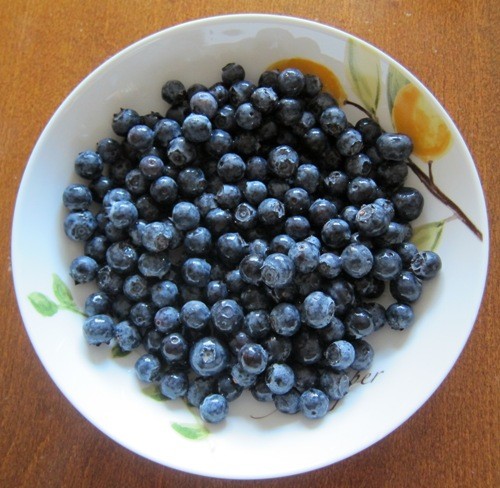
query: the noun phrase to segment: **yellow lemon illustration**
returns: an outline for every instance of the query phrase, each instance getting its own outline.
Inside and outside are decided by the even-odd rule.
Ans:
[[[415,85],[408,84],[400,89],[395,99],[392,114],[393,123],[397,132],[406,134],[412,138],[414,146],[413,153],[424,161],[429,162],[443,155],[450,148],[452,137],[449,128],[430,101],[421,93]]]
[[[338,78],[330,69],[319,63],[303,58],[291,58],[278,61],[270,65],[267,69],[270,70],[277,69],[281,71],[287,68],[297,68],[305,74],[315,75],[319,77],[323,84],[323,89],[335,98],[340,105],[344,104],[347,98],[347,96]]]

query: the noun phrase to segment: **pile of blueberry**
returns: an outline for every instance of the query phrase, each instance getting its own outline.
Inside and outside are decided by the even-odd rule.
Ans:
[[[72,261],[69,272],[76,284],[95,281],[98,290],[86,299],[83,331],[88,344],[115,344],[125,352],[144,347],[134,369],[142,382],[155,383],[167,399],[183,398],[198,409],[206,422],[218,422],[226,418],[229,403],[247,388],[258,401],[272,401],[279,411],[290,414],[301,412],[310,419],[324,416],[333,402],[342,398],[350,387],[348,371],[369,369],[374,353],[366,337],[386,324],[396,330],[406,329],[414,319],[412,304],[421,297],[423,281],[433,278],[442,266],[439,256],[431,251],[420,251],[410,242],[412,221],[422,212],[423,197],[417,189],[404,186],[412,143],[406,135],[383,132],[375,120],[363,118],[352,125],[333,97],[323,91],[320,78],[292,69],[262,72],[257,85],[246,79],[242,65],[231,63],[222,68],[221,81],[210,87],[195,83],[187,88],[177,79],[164,83],[161,94],[168,105],[165,116],[155,112],[143,115],[128,107],[113,116],[112,128],[117,137],[100,139],[95,150],[82,151],[75,160],[75,171],[85,182],[67,186],[62,199],[68,212],[63,225],[68,238],[84,243],[84,253]],[[387,290],[394,300],[387,309],[376,300]]]

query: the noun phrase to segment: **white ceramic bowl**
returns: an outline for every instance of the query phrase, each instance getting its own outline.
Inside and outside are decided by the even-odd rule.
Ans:
[[[101,431],[135,453],[172,468],[208,476],[226,478],[267,478],[296,474],[329,465],[361,451],[386,436],[412,415],[432,394],[450,371],[466,342],[474,324],[484,288],[488,258],[488,225],[484,198],[474,163],[464,142],[449,116],[422,84],[387,55],[348,34],[324,25],[295,18],[266,15],[237,15],[204,19],[166,29],[128,47],[95,70],[70,94],[51,119],[34,148],[19,189],[12,232],[12,266],[17,299],[28,335],[47,372],[70,402]],[[241,63],[252,81],[272,62],[295,57],[310,59],[333,70],[348,100],[375,114],[385,130],[407,128],[415,138],[417,153],[411,157],[426,186],[411,170],[408,183],[422,190],[426,200],[424,211],[416,223],[418,241],[425,247],[436,247],[444,262],[440,276],[426,286],[422,300],[415,306],[416,322],[407,332],[395,332],[386,327],[369,338],[377,353],[371,370],[356,378],[349,394],[322,421],[308,421],[303,418],[273,413],[273,406],[255,401],[249,394],[231,404],[230,416],[223,424],[203,426],[182,402],[161,402],[144,395],[132,369],[137,354],[115,359],[108,347],[87,347],[82,334],[82,316],[77,313],[92,287],[71,285],[68,270],[70,260],[82,252],[80,246],[67,240],[61,227],[65,212],[60,201],[63,189],[75,179],[72,162],[79,151],[93,149],[100,138],[113,135],[110,126],[112,115],[121,107],[131,107],[142,113],[166,109],[159,92],[164,81],[175,77],[188,85],[197,81],[210,85],[219,79],[221,67],[232,60]],[[352,105],[344,106],[351,120],[359,118],[364,114]],[[429,185],[428,159],[432,159],[433,185]],[[469,220],[467,224],[457,216],[462,211]],[[431,187],[442,192],[438,197],[430,191]],[[424,129],[414,128],[417,120]]]

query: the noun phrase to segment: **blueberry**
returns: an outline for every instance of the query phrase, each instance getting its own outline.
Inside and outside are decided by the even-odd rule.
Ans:
[[[210,310],[206,304],[200,301],[196,300],[192,300],[185,303],[182,307],[180,313],[180,319],[182,324],[188,328],[197,330],[202,328],[206,326],[209,322],[210,318]]]
[[[188,404],[195,407],[199,407],[204,399],[206,397],[216,391],[216,380],[212,377],[207,377],[197,376],[190,379],[187,393],[186,398]]]
[[[66,217],[64,221],[64,230],[67,237],[74,241],[88,241],[92,236],[97,228],[97,223],[93,214],[88,210],[81,211],[70,212]]]
[[[241,347],[238,353],[238,361],[242,369],[248,373],[257,375],[261,373],[266,369],[268,361],[268,353],[260,344],[254,343],[247,343]]]
[[[268,164],[270,171],[280,178],[288,178],[294,175],[299,165],[299,155],[294,149],[286,145],[280,145],[270,151],[268,158]]]
[[[176,167],[181,168],[185,167],[195,160],[197,154],[196,147],[193,142],[188,140],[185,136],[180,136],[174,138],[169,142],[167,150],[167,156],[169,161]]]
[[[187,394],[189,383],[188,377],[186,372],[182,371],[175,371],[164,374],[161,378],[160,383],[160,390],[163,395],[168,398],[172,400],[183,397]]]
[[[195,143],[207,142],[210,138],[212,130],[212,124],[207,116],[195,113],[192,113],[185,118],[182,124],[182,132],[187,141]]]
[[[391,280],[397,276],[402,270],[402,259],[396,251],[389,249],[381,249],[374,254],[373,276],[381,280]]]
[[[368,302],[361,305],[371,316],[373,321],[374,326],[374,330],[376,331],[383,327],[386,322],[386,312],[385,308],[382,304],[375,302]]]
[[[377,165],[374,178],[375,178],[379,186],[390,191],[394,191],[398,189],[403,185],[408,173],[408,166],[406,162],[383,161],[383,162]]]
[[[256,87],[254,84],[247,80],[240,80],[233,83],[229,88],[229,101],[233,106],[237,107],[242,104],[249,101],[252,94]]]
[[[292,304],[288,303],[280,303],[273,308],[269,314],[269,319],[270,327],[278,334],[284,336],[292,336],[301,328],[301,319],[299,310]]]
[[[155,134],[152,129],[145,125],[138,124],[130,128],[127,134],[127,141],[133,148],[138,150],[143,151],[149,148],[153,145]]]
[[[243,388],[239,385],[234,382],[229,372],[219,376],[217,380],[217,392],[222,395],[229,402],[233,401],[239,397],[240,397],[243,392]]]
[[[264,225],[269,226],[275,226],[279,224],[284,221],[285,215],[285,207],[283,203],[279,200],[275,198],[265,198],[259,205],[257,210],[259,219]]]
[[[420,280],[413,272],[404,270],[390,282],[390,290],[391,294],[397,301],[408,304],[416,301],[420,298],[422,291],[422,284]]]
[[[250,102],[246,102],[238,106],[235,113],[235,118],[237,125],[241,128],[245,130],[253,130],[260,126],[262,121],[262,115],[260,111]]]
[[[351,232],[349,225],[344,219],[332,218],[323,225],[321,232],[321,236],[324,244],[333,249],[342,249],[350,242]]]
[[[328,135],[338,137],[347,127],[347,119],[345,114],[340,108],[335,106],[332,106],[325,109],[321,114],[319,119],[320,125],[324,132]]]
[[[321,276],[327,279],[332,279],[338,277],[342,270],[342,262],[341,257],[334,253],[326,252],[320,255],[319,257],[317,269]]]
[[[351,337],[359,339],[372,333],[375,329],[375,325],[372,316],[368,310],[361,306],[357,306],[349,310],[345,316],[344,321],[346,328],[346,333]]]
[[[328,370],[324,370],[320,376],[320,386],[322,390],[326,393],[329,399],[333,401],[337,401],[341,399],[348,393],[350,386],[350,382],[349,378],[347,374],[342,372],[338,373]]]
[[[213,305],[216,301],[222,300],[228,297],[228,289],[226,284],[222,281],[217,280],[213,280],[208,283],[206,291],[206,300],[207,304]]]
[[[132,202],[128,201],[117,201],[112,204],[108,212],[108,216],[110,220],[116,228],[121,229],[130,227],[137,221],[138,217],[138,211],[136,207]]]
[[[161,92],[161,96],[167,103],[172,104],[178,104],[182,102],[186,97],[186,90],[184,85],[181,81],[177,80],[168,80],[162,87]]]
[[[354,278],[360,278],[368,274],[372,270],[374,258],[369,248],[361,244],[350,244],[345,247],[341,254],[342,268],[348,275]]]
[[[300,409],[300,393],[295,389],[293,389],[288,392],[284,394],[280,395],[273,395],[273,399],[276,409],[281,412],[287,414],[296,414]]]
[[[284,197],[286,193],[291,187],[288,182],[281,178],[271,178],[267,183],[269,197],[279,199],[277,200],[283,201]]]
[[[275,334],[271,334],[264,339],[262,343],[269,355],[269,363],[286,361],[290,357],[292,350],[292,343],[290,338],[285,336]]]
[[[246,169],[246,177],[248,181],[266,181],[268,174],[267,161],[262,157],[258,156],[254,156],[248,159]]]
[[[226,131],[232,131],[236,127],[235,114],[235,108],[230,105],[224,105],[217,111],[212,121],[213,127]]]
[[[123,282],[123,278],[119,274],[112,270],[111,266],[105,265],[99,269],[97,274],[96,281],[98,288],[102,291],[110,295],[116,295],[122,292]]]
[[[244,282],[249,284],[256,285],[260,283],[261,279],[261,269],[263,265],[264,259],[263,257],[255,254],[248,254],[240,261],[239,268],[241,278]]]
[[[403,187],[393,194],[392,199],[391,199],[395,209],[396,215],[401,219],[407,222],[414,220],[419,217],[423,209],[424,201],[422,194],[417,189],[409,187]]]
[[[238,186],[234,185],[227,184],[223,184],[219,189],[216,194],[216,201],[220,208],[227,209],[231,210],[238,206],[242,198],[242,194]]]
[[[180,320],[180,313],[175,307],[166,306],[159,309],[156,313],[154,319],[154,324],[157,330],[165,334],[172,332],[179,328],[181,323]]]
[[[167,280],[162,280],[152,285],[150,290],[151,294],[151,299],[154,305],[158,307],[162,307],[174,305],[177,301],[179,296],[179,291],[177,286],[174,282]]]
[[[296,97],[296,96],[300,95],[305,86],[306,81],[303,73],[299,70],[295,68],[287,68],[279,73],[277,81],[278,85],[278,89],[281,95],[284,96]]]
[[[432,251],[422,251],[424,252],[419,252],[411,258],[410,267],[411,271],[419,278],[423,280],[429,280],[435,277],[438,273],[442,267],[442,263],[439,255]]]
[[[133,305],[130,309],[129,316],[131,322],[138,327],[146,328],[153,325],[154,317],[154,311],[150,304],[143,302],[138,302]]]
[[[370,273],[362,277],[354,280],[353,279],[354,288],[358,298],[363,299],[368,298],[373,299],[381,297],[385,290],[385,282],[377,278],[371,273]]]
[[[245,174],[246,166],[242,158],[238,154],[234,153],[225,153],[219,160],[217,166],[217,172],[220,177],[224,181],[228,183],[234,183],[239,181],[243,178]]]
[[[353,345],[349,342],[345,340],[338,340],[331,343],[325,350],[324,354],[327,364],[336,372],[344,371],[351,366],[355,358],[355,351]]]
[[[327,326],[317,330],[317,334],[322,344],[329,344],[334,341],[339,340],[344,338],[346,328],[343,322],[338,318],[334,317]]]
[[[234,333],[242,328],[244,320],[244,313],[240,305],[235,300],[229,299],[223,299],[214,304],[211,309],[212,322],[216,330],[225,333]]]
[[[114,323],[112,318],[108,315],[104,314],[97,314],[99,315],[94,315],[86,319],[83,324],[83,333],[88,344],[93,345],[109,344],[109,342],[114,338],[113,329]]]
[[[295,382],[295,376],[292,368],[286,363],[275,362],[265,369],[265,380],[266,384],[272,393],[280,395],[286,393],[291,390]]]
[[[328,140],[327,136],[323,130],[317,127],[314,127],[309,130],[306,133],[303,137],[303,141],[307,148],[314,153],[319,154],[323,153],[326,149],[328,145]]]
[[[303,216],[294,215],[286,219],[284,229],[286,234],[287,234],[295,240],[304,240],[309,236],[311,231],[311,227],[309,222],[307,218]]]
[[[157,122],[154,127],[155,138],[155,142],[160,146],[166,148],[172,140],[182,135],[182,130],[180,125],[177,121],[167,118],[165,118]]]
[[[301,393],[299,405],[300,410],[305,417],[311,419],[316,419],[324,417],[328,411],[329,405],[329,397],[322,391],[316,388],[312,388]]]
[[[132,306],[132,302],[126,298],[124,294],[119,294],[112,297],[113,299],[111,306],[112,312],[114,317],[115,317],[119,320],[128,320],[130,311]]]
[[[222,395],[214,393],[204,398],[202,402],[199,407],[200,416],[205,422],[212,423],[219,423],[223,421],[227,416],[229,409],[227,399]]]
[[[91,192],[93,200],[97,202],[102,203],[102,201],[107,192],[110,191],[116,182],[109,176],[102,175],[95,179],[91,180],[88,186]]]
[[[251,102],[255,107],[258,110],[263,114],[267,114],[272,112],[275,108],[277,104],[278,100],[278,96],[274,90],[270,87],[258,87],[252,94],[250,98]]]
[[[136,362],[134,368],[136,373],[139,380],[146,383],[152,383],[158,380],[160,375],[161,369],[161,364],[159,360],[155,355],[149,354],[143,354]]]
[[[361,133],[356,130],[352,128],[348,128],[339,134],[336,141],[336,147],[340,154],[346,157],[351,157],[355,155],[360,153],[363,148],[363,141]]]
[[[266,186],[263,182],[259,181],[246,181],[243,185],[242,191],[243,195],[249,204],[254,205],[259,205],[268,195]]]
[[[376,141],[376,147],[381,157],[387,160],[400,161],[406,160],[411,154],[413,150],[413,144],[411,140],[407,135],[394,133],[386,133],[379,136]]]
[[[245,370],[240,363],[235,363],[231,368],[231,377],[234,382],[238,385],[244,388],[249,388],[253,386],[257,381],[258,375],[250,373]]]
[[[285,193],[284,198],[285,209],[289,215],[297,215],[304,214],[309,208],[311,204],[309,194],[305,189],[301,188],[292,188]]]
[[[414,319],[414,313],[411,305],[403,303],[393,303],[387,308],[386,312],[386,316],[387,322],[392,329],[397,330],[405,330],[413,323]]]
[[[201,376],[213,376],[221,372],[227,365],[228,355],[227,351],[220,341],[213,337],[204,337],[195,343],[191,348],[189,355],[189,359],[191,367],[195,373]]]
[[[318,199],[313,202],[309,208],[309,220],[312,225],[316,227],[321,228],[331,219],[337,217],[337,209],[335,205],[330,201],[325,199]]]
[[[137,348],[141,345],[141,336],[137,328],[128,321],[126,320],[118,323],[114,325],[114,337],[118,345],[122,351],[130,351]]]
[[[152,183],[150,187],[150,194],[154,201],[161,204],[172,204],[176,200],[178,192],[178,186],[175,180],[168,176],[161,176]]]
[[[271,328],[269,315],[266,310],[254,310],[245,315],[243,329],[247,335],[251,338],[256,340],[261,339],[267,336]]]
[[[272,253],[264,261],[261,271],[261,276],[264,283],[271,288],[278,288],[286,286],[292,282],[295,272],[293,261],[288,256],[278,253]]]
[[[328,295],[320,291],[316,291],[309,294],[304,300],[302,307],[302,320],[312,328],[319,329],[327,326],[334,316],[335,310],[335,301]]]
[[[95,179],[101,176],[103,169],[104,165],[102,160],[99,154],[93,151],[84,151],[80,152],[75,160],[75,172],[83,178],[90,180]]]
[[[369,369],[373,362],[374,354],[373,347],[369,343],[361,339],[353,340],[352,344],[355,350],[355,358],[353,362],[350,367],[356,371],[360,371]]]
[[[96,146],[96,151],[99,155],[105,164],[112,164],[116,162],[120,157],[122,148],[119,142],[112,138],[104,138],[99,140]]]
[[[173,332],[163,338],[160,351],[162,358],[169,364],[176,364],[184,362],[188,358],[189,347],[188,343],[183,335],[178,332]],[[193,353],[194,345],[191,349],[191,354]]]
[[[212,156],[219,158],[224,154],[232,150],[233,143],[233,139],[231,135],[227,132],[221,129],[216,129],[211,131],[210,138],[206,142],[205,147],[206,151]]]
[[[254,383],[250,386],[250,391],[252,395],[257,401],[264,402],[269,402],[273,401],[274,396],[266,384],[262,376],[259,376]]]
[[[81,184],[72,184],[67,186],[63,193],[63,203],[66,208],[71,211],[86,210],[89,208],[92,202],[92,194],[88,186]]]
[[[102,314],[108,314],[111,309],[111,299],[106,293],[98,291],[93,293],[89,295],[85,301],[84,308],[85,315],[90,316]]]
[[[217,241],[217,250],[220,257],[228,262],[236,264],[247,254],[248,245],[239,233],[226,233],[219,237]]]
[[[163,222],[152,222],[145,226],[142,236],[142,244],[149,252],[160,252],[169,248],[173,235],[172,230]]]
[[[188,253],[194,256],[203,256],[207,255],[210,251],[212,247],[212,239],[210,231],[204,227],[198,227],[193,230],[186,233],[184,240],[184,247]]]
[[[304,163],[299,166],[296,173],[294,182],[296,187],[303,188],[307,193],[311,194],[315,193],[318,188],[320,181],[320,173],[317,167],[313,164],[308,163]]]
[[[245,70],[240,64],[232,62],[225,65],[222,69],[221,74],[222,82],[226,85],[231,85],[236,82],[244,80],[245,76]]]
[[[323,348],[318,335],[314,330],[305,328],[301,330],[292,337],[293,347],[293,356],[294,360],[303,365],[311,365],[319,362],[322,358],[323,352]]]
[[[278,102],[274,114],[277,120],[283,125],[295,129],[299,124],[302,118],[304,112],[302,103],[298,100],[294,98],[281,98]],[[277,142],[291,145],[294,141],[294,137],[292,137],[292,133],[287,133],[283,131],[278,133],[278,138]],[[285,138],[287,139],[280,139]]]
[[[178,203],[173,207],[172,212],[172,219],[175,226],[180,230],[184,231],[193,229],[197,227],[200,221],[200,214],[197,208],[193,203],[183,201]]]
[[[347,192],[347,197],[350,202],[355,205],[360,205],[366,203],[370,203],[378,197],[378,188],[376,183],[373,179],[365,177],[355,177],[354,179],[350,180],[348,185]]]
[[[202,288],[206,286],[210,280],[210,275],[211,267],[209,263],[205,260],[197,258],[189,258],[183,263],[182,268],[182,277],[185,283],[191,286],[198,287]]]
[[[96,278],[99,267],[97,262],[93,258],[83,255],[85,256],[78,256],[71,262],[69,272],[70,275],[76,284],[87,283],[94,280]]]
[[[315,270],[319,264],[320,252],[318,248],[309,242],[301,241],[292,246],[288,253],[288,255],[292,260],[297,271],[301,273],[309,273]]]
[[[256,227],[258,222],[258,214],[256,208],[245,202],[238,205],[234,211],[234,223],[238,228],[247,230],[252,229]]]
[[[171,265],[168,255],[168,253],[163,252],[153,253],[149,253],[145,252],[140,255],[137,263],[139,271],[143,276],[151,278],[163,278],[167,274],[170,269]]]
[[[401,258],[403,266],[407,269],[409,267],[413,258],[419,251],[415,244],[408,242],[404,242],[395,246],[395,249]]]

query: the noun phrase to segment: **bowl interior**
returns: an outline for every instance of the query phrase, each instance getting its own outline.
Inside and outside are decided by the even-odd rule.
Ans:
[[[205,19],[167,29],[138,42],[107,61],[82,82],[61,105],[41,135],[26,168],[17,199],[12,236],[12,266],[18,302],[29,337],[46,370],[70,402],[94,425],[123,446],[153,461],[188,472],[223,478],[267,478],[299,473],[337,462],[375,443],[403,423],[429,398],[451,369],[466,342],[475,321],[484,288],[488,257],[488,227],[484,199],[475,166],[466,146],[449,116],[417,79],[383,53],[338,30],[312,22],[286,17],[259,15],[240,15]],[[413,172],[407,182],[421,190],[426,198],[424,211],[416,223],[422,243],[435,246],[444,261],[441,276],[425,286],[424,295],[415,308],[417,322],[406,332],[393,332],[386,327],[369,338],[376,352],[372,369],[357,376],[350,393],[319,423],[273,412],[273,405],[258,403],[248,394],[231,405],[230,415],[223,425],[204,426],[184,403],[155,401],[135,378],[133,367],[137,354],[114,359],[109,348],[86,346],[81,329],[83,317],[70,308],[80,308],[93,287],[86,285],[72,286],[67,272],[70,261],[82,252],[80,245],[69,242],[61,228],[64,214],[60,198],[66,185],[77,180],[72,168],[77,152],[94,148],[99,138],[112,137],[111,116],[124,106],[142,113],[166,110],[167,106],[160,96],[162,83],[171,78],[179,79],[187,85],[198,82],[209,85],[219,80],[221,68],[230,61],[244,65],[248,79],[255,81],[264,69],[278,60],[298,57],[312,60],[333,70],[348,99],[375,113],[385,130],[394,130],[391,112],[395,80],[415,86],[428,108],[449,130],[450,144],[432,163],[433,183],[461,209],[482,234],[481,240],[446,203],[435,197]],[[364,115],[357,107],[346,105],[346,112],[352,122]],[[414,157],[415,164],[426,176],[430,167],[425,158]],[[356,80],[370,80],[372,89],[362,90]],[[54,311],[50,303],[67,306]],[[33,238],[38,245],[33,253]]]

